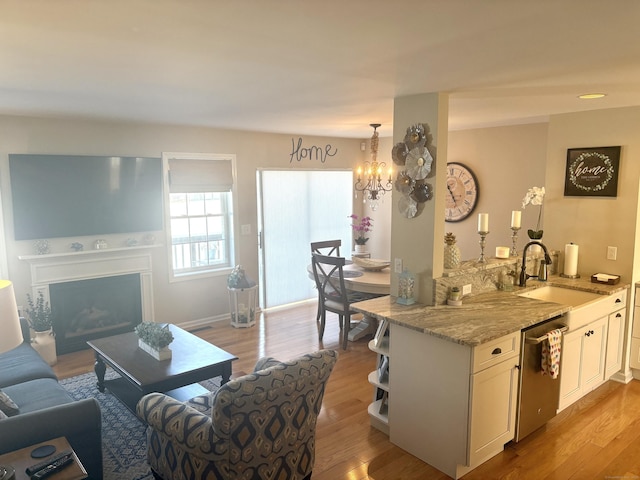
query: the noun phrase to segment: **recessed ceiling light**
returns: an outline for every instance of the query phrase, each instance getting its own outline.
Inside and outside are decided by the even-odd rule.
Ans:
[[[602,93],[591,93],[587,94],[583,94],[578,96],[578,98],[583,99],[595,99],[602,98],[606,96],[606,94]]]

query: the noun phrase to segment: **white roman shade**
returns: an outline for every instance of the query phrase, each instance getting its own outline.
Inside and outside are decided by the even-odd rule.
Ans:
[[[229,159],[210,159],[202,160],[169,158],[169,185],[171,193],[223,192],[231,191],[233,184],[233,174],[232,161]]]

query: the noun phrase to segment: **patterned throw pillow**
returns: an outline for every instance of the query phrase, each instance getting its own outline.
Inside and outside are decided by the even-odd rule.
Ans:
[[[0,409],[5,415],[9,416],[13,416],[19,414],[19,408],[11,399],[6,393],[0,390]]]

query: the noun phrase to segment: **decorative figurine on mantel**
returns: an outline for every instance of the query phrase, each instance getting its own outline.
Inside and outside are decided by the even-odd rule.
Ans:
[[[82,243],[77,242],[73,242],[71,245],[71,249],[77,252],[83,251],[84,247]]]
[[[449,232],[445,234],[444,261],[444,268],[449,269],[457,268],[459,266],[461,258],[461,253],[459,248],[456,243],[456,237],[453,233]]]
[[[38,255],[42,255],[49,254],[50,252],[50,246],[49,241],[45,239],[40,239],[42,240],[36,240],[34,243],[34,249],[36,254]]]

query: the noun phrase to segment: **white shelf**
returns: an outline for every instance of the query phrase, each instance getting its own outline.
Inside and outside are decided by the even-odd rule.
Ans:
[[[373,351],[379,354],[389,356],[389,337],[385,336],[382,340],[378,346],[374,346],[373,341],[373,340],[369,341],[368,348]]]
[[[370,416],[377,421],[387,426],[388,428],[388,415],[379,413],[379,411],[382,400],[378,400],[368,405],[368,412]]]
[[[372,372],[368,375],[368,379],[369,383],[388,392],[389,390],[389,386],[388,382],[380,383],[378,380],[378,374],[377,370]]]

